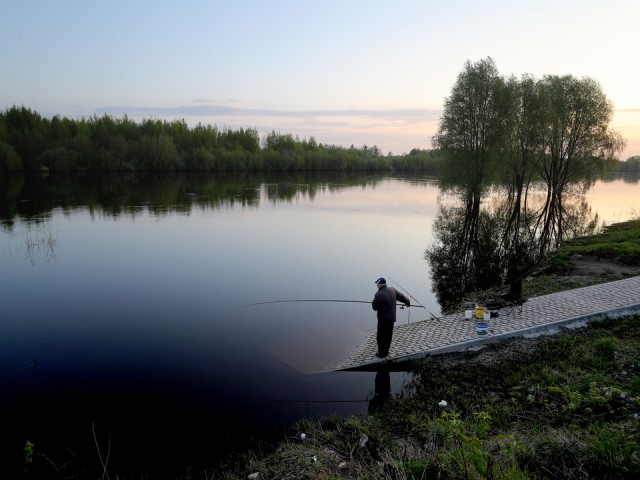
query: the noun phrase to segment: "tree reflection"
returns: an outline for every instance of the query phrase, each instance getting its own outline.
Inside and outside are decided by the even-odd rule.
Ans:
[[[77,209],[87,209],[91,215],[100,215],[116,218],[123,216],[135,217],[145,212],[157,217],[175,214],[188,215],[195,209],[218,211],[233,208],[257,208],[261,202],[278,203],[290,203],[302,197],[312,199],[319,193],[326,191],[339,191],[356,186],[373,186],[383,178],[339,172],[318,174],[301,173],[297,174],[280,173],[273,175],[242,172],[235,174],[180,174],[142,174],[130,173],[94,176],[90,175],[40,175],[0,177],[0,228],[11,231],[16,220],[32,220],[49,214],[58,207],[66,211]]]
[[[435,293],[444,312],[455,310],[464,295],[472,291],[489,289],[524,278],[531,273],[542,257],[563,240],[595,231],[598,225],[598,216],[592,214],[591,209],[584,196],[584,184],[569,186],[551,201],[546,200],[544,182],[527,186],[526,196],[518,194],[514,185],[494,185],[479,198],[473,193],[482,190],[478,185],[466,188],[444,189],[439,199],[439,212],[434,222],[434,243],[426,251],[425,256],[430,264]]]
[[[434,243],[425,255],[430,262],[435,292],[443,311],[451,310],[457,303],[463,293],[475,288],[487,288],[495,283],[496,278],[502,278],[500,259],[498,249],[498,240],[495,234],[497,227],[493,225],[494,219],[489,213],[480,209],[480,202],[467,191],[451,204],[440,199],[440,211],[434,223]]]

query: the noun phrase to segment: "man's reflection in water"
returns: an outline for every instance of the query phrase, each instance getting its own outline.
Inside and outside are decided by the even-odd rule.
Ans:
[[[369,404],[369,413],[372,414],[381,409],[391,397],[391,390],[390,373],[388,369],[384,368],[378,370],[375,377],[375,386],[374,395]]]

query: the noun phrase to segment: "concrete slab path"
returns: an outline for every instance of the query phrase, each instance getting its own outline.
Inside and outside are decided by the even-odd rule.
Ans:
[[[394,331],[389,357],[381,360],[375,356],[377,351],[376,334],[371,334],[359,348],[345,360],[336,366],[334,370],[348,370],[374,368],[383,363],[397,363],[442,354],[472,349],[510,337],[537,335],[541,333],[552,333],[563,327],[586,326],[587,322],[599,319],[618,317],[640,312],[640,275],[631,278],[530,298],[524,303],[521,310],[506,308],[498,310],[499,316],[489,319],[487,335],[479,335],[476,331],[475,318],[471,320],[465,319],[464,312],[441,316],[438,320],[430,319],[404,324],[396,324]]]

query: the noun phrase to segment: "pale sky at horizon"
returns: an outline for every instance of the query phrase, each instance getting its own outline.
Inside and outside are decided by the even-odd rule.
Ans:
[[[383,152],[406,153],[413,148],[430,148],[443,105],[467,59],[473,62],[492,56],[502,76],[531,74],[540,79],[545,74],[587,76],[598,81],[616,109],[612,126],[629,142],[620,159],[640,154],[640,91],[638,85],[640,38],[637,32],[640,4],[637,0],[562,0],[504,1],[500,0],[435,2],[425,0],[223,1],[75,0],[0,0],[0,109],[22,104],[46,116],[59,115],[76,118],[106,113],[134,118],[184,119],[192,126],[199,123],[235,128],[255,128],[263,135],[272,130],[335,145],[378,145]]]

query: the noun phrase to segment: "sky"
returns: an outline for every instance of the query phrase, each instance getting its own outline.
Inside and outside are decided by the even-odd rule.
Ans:
[[[255,128],[263,136],[272,131],[341,146],[378,146],[384,153],[403,154],[414,148],[430,148],[445,101],[466,61],[476,62],[490,56],[503,76],[571,75],[596,79],[616,110],[611,126],[628,141],[621,159],[640,154],[640,98],[638,53],[640,49],[640,3],[636,0],[484,0],[480,1],[382,0],[170,0],[0,0],[0,109],[23,105],[48,117],[58,115],[75,118],[106,114],[133,118],[184,119],[191,127],[199,123],[226,128]]]

